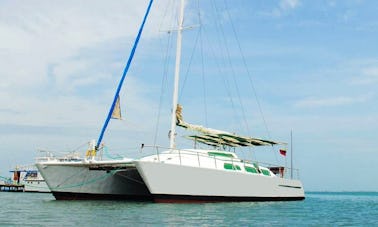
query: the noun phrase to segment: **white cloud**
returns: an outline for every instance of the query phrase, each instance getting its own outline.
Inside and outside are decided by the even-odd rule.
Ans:
[[[84,86],[90,86],[102,83],[106,79],[113,78],[112,71],[121,72],[130,47],[135,37],[149,1],[114,1],[110,2],[96,1],[83,1],[79,4],[75,1],[52,2],[48,1],[31,2],[13,1],[0,3],[0,102],[2,106],[0,113],[0,123],[33,124],[39,124],[43,125],[56,124],[62,125],[74,123],[87,125],[93,123],[93,119],[97,119],[96,113],[103,114],[93,101],[89,102],[88,97],[78,97],[76,92]],[[155,3],[143,35],[144,40],[158,36],[158,24],[167,1]],[[125,51],[120,57],[114,58],[121,51]],[[101,70],[97,67],[100,63],[104,66]],[[73,115],[81,120],[73,120]],[[119,73],[114,84],[118,81]]]
[[[351,97],[339,96],[341,97],[321,98],[314,98],[316,97],[307,98],[297,101],[295,104],[296,107],[306,108],[310,107],[311,108],[326,107],[343,106],[358,103],[366,102],[369,98],[369,96],[359,97]]]
[[[18,4],[15,1],[10,3],[2,5],[0,11],[0,74],[3,80],[8,81],[8,86],[15,87],[29,87],[42,82],[46,80],[47,65],[51,63],[63,63],[69,58],[73,56],[77,56],[83,48],[91,48],[119,38],[130,40],[134,37],[144,12],[147,3],[145,1],[129,2],[121,2],[103,3],[100,1],[93,1],[83,2],[79,5],[74,1],[65,1],[58,4],[49,1],[36,3],[26,3]]]
[[[351,80],[352,84],[359,85],[373,85],[378,83],[378,66],[368,66],[365,68],[361,69],[360,76],[356,77],[355,77]]]
[[[279,17],[288,12],[295,9],[300,6],[300,1],[298,0],[281,0],[279,3],[279,5],[269,13],[268,14],[268,15],[276,17]]]
[[[299,0],[281,0],[280,3],[280,8],[283,10],[290,10],[295,8],[298,7],[299,3]]]
[[[105,75],[91,70],[95,65],[92,61],[85,59],[75,59],[73,60],[68,60],[63,64],[59,64],[55,66],[52,70],[52,76],[55,82],[55,86],[60,89],[58,90],[64,93],[73,91],[80,86],[84,86],[94,84],[102,79],[106,80],[111,76]]]
[[[13,1],[7,4],[2,2],[0,9],[0,48],[2,53],[12,54],[15,52],[21,54],[30,53],[26,58],[35,62],[36,58],[52,61],[60,60],[65,57],[74,55],[81,49],[87,47],[92,47],[118,38],[127,39],[134,39],[145,11],[148,1],[114,1],[110,2],[96,1],[82,1],[80,5],[75,1],[64,1],[59,3],[47,1],[29,3]],[[146,27],[155,27],[161,21],[155,19],[162,14],[164,3],[159,4],[155,4]],[[146,29],[143,36],[145,38],[157,35],[157,29]]]

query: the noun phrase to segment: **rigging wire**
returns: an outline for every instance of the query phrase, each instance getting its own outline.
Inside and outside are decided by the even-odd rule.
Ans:
[[[165,7],[164,6],[165,10],[163,14],[163,16],[158,28],[160,28],[157,30],[161,31],[162,26],[163,28],[164,19],[166,18],[168,11],[169,7]],[[166,5],[170,6],[168,5],[173,5],[172,2],[174,0],[172,0]],[[175,11],[171,9],[170,12],[175,12]]]
[[[172,39],[172,34],[169,30],[168,35],[168,40],[166,46],[164,57],[163,56],[164,60],[163,74],[161,84],[161,90],[159,100],[157,118],[155,129],[155,133],[153,143],[155,147],[157,143],[157,139],[159,132],[159,128],[161,116],[161,112],[163,104],[163,99],[165,92],[167,89],[167,80],[168,73],[171,57],[169,50],[171,49],[173,44]],[[166,10],[163,17],[162,21],[160,24],[159,30],[161,30],[161,27],[166,16],[166,13],[168,10]],[[171,21],[171,26],[170,24],[171,27],[173,23],[173,19],[174,15],[172,13],[171,18],[169,21]],[[161,44],[160,46],[164,46],[163,42],[161,37],[159,35],[159,39]],[[171,5],[173,9],[174,5],[175,4],[172,4],[173,0],[171,0],[168,4],[168,6]],[[171,10],[171,12],[176,12],[173,10]],[[166,9],[170,8],[166,7]]]
[[[194,54],[197,47],[199,37],[199,33],[200,33],[198,30],[196,37],[194,45],[192,49],[192,51],[188,64],[184,77],[181,88],[180,89],[181,92],[180,92],[178,100],[181,100],[183,93],[187,80],[191,66],[191,65],[193,61]]]
[[[208,117],[207,110],[207,93],[206,89],[205,70],[204,63],[203,44],[203,40],[202,23],[200,7],[200,1],[198,0],[197,2],[198,14],[198,18],[200,26],[199,30],[200,40],[201,65],[203,88],[204,108],[205,126],[209,125],[208,124],[208,122],[207,115]]]
[[[219,50],[223,50],[227,53],[220,56],[226,56],[224,60],[223,58],[224,64],[221,65],[229,65],[231,69],[233,81],[233,85],[235,86],[238,100],[239,100],[239,104],[241,108],[243,120],[248,133],[250,132],[249,127],[246,116],[243,103],[239,91],[240,90],[237,85],[236,79],[236,75],[233,64],[232,64],[230,52],[228,48],[228,45],[226,45],[227,41],[225,33],[223,26],[219,23],[220,19],[218,15],[222,14],[221,13],[214,0],[212,2],[212,4],[213,8],[216,13],[216,18],[214,21],[218,22],[215,27],[217,28],[217,32],[221,35],[217,36],[218,38],[218,43],[222,43],[226,44],[221,46],[224,47]],[[234,125],[239,125],[239,121],[237,119],[238,113],[233,96],[231,92],[231,83],[227,81],[229,80],[224,75],[224,73],[221,73],[227,93],[229,97],[232,107],[232,109],[234,113],[234,117],[236,124]],[[252,156],[256,156],[253,149],[249,147],[248,146],[249,151],[254,155]],[[242,149],[241,148],[243,158],[245,158],[244,150]],[[223,43],[220,38],[221,36],[223,39]],[[235,132],[237,129],[236,127]]]
[[[260,114],[263,120],[264,125],[268,136],[268,139],[271,139],[271,136],[270,131],[267,125],[267,123],[262,110],[261,104],[257,95],[257,91],[256,91],[254,83],[252,79],[251,72],[250,74],[249,68],[246,62],[245,56],[242,50],[240,43],[232,18],[228,9],[229,8],[226,0],[224,0],[227,15],[229,19],[234,36],[238,46],[238,48],[242,58],[242,61],[246,70],[248,77],[250,83],[259,109]],[[277,162],[277,156],[276,151],[275,153],[272,145],[271,148],[271,149],[275,155],[275,158]]]
[[[262,118],[264,123],[265,128],[267,132],[269,140],[271,138],[269,129],[268,129],[267,125],[262,109],[260,102],[258,98],[254,83],[252,79],[252,77],[245,59],[245,57],[240,44],[239,38],[238,38],[236,30],[228,9],[228,6],[227,1],[224,1],[224,2],[226,6],[226,12],[228,17],[230,21],[231,27],[237,43],[239,51],[241,55],[243,63],[247,73],[249,81],[250,81],[255,98],[260,112]]]
[[[224,31],[223,26],[220,26],[221,36],[225,45],[224,45],[227,56],[227,62],[230,67],[231,71],[231,73],[234,85],[236,88],[236,92],[240,107],[242,114],[242,116],[247,132],[251,132],[250,131],[243,104],[239,90],[236,79],[236,74],[234,65],[231,60],[231,56],[230,51],[227,44],[227,38]],[[219,7],[216,6],[216,4],[214,4],[215,9],[217,13],[218,16],[220,13]]]
[[[219,75],[221,75],[222,81],[224,84],[225,90],[231,104],[232,109],[234,113],[234,122],[237,122],[236,118],[237,114],[235,105],[229,84],[227,77],[224,76],[226,72],[223,72],[223,67],[221,67],[221,65],[225,65],[224,60],[223,58],[219,58],[221,59],[220,61],[222,62],[215,61],[215,64],[217,64],[217,68],[219,72]],[[216,35],[216,37],[218,41],[216,42],[210,42],[206,35],[205,37],[207,41],[209,47],[212,54],[213,59],[218,59],[215,57],[221,57],[225,55],[223,54],[215,55],[215,49],[212,45],[212,44],[216,45],[221,43],[220,39],[220,35]],[[217,23],[215,23],[215,32],[219,34],[220,33],[219,31],[221,26]],[[217,17],[213,11],[212,12],[214,19],[213,21],[218,21]],[[222,46],[220,46],[215,48],[220,51],[224,50],[223,49]],[[214,1],[211,2],[213,7],[214,9]]]

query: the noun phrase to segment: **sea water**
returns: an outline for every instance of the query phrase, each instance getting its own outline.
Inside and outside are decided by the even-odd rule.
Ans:
[[[102,201],[56,201],[51,194],[27,193],[0,192],[0,202],[1,206],[0,221],[0,226],[378,226],[378,192],[307,192],[305,201],[279,202],[247,202],[225,203],[181,204],[158,204],[150,202]]]

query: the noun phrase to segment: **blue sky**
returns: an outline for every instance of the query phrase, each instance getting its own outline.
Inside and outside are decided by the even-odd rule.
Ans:
[[[378,47],[375,42],[378,35],[378,5],[375,1],[353,0],[337,1],[333,0],[313,1],[289,0],[264,1],[236,0],[201,0],[201,37],[198,26],[184,32],[181,95],[180,101],[184,106],[184,118],[190,122],[228,131],[290,142],[290,129],[294,134],[295,167],[300,168],[300,174],[306,190],[363,190],[378,191],[378,183],[375,165],[378,161],[378,107],[377,98],[378,72]],[[46,149],[56,151],[71,151],[90,140],[97,139],[148,1],[82,1],[80,5],[75,1],[54,2],[48,1],[0,1],[0,139],[1,150],[0,176],[7,175],[9,169],[17,165],[32,163],[38,154],[37,149]],[[174,49],[166,53],[167,45],[175,46],[174,40],[167,42],[170,36],[166,31],[175,27],[169,19],[175,16],[173,8],[167,6],[174,1],[155,1],[121,96],[124,121],[112,121],[104,139],[110,150],[125,155],[133,155],[140,143],[153,144],[155,139],[160,144],[167,146]],[[186,25],[198,25],[197,1],[190,1],[187,5]],[[180,137],[186,132],[179,130],[179,146],[191,145]],[[260,111],[250,83],[252,79],[263,115]],[[265,158],[266,152],[257,150],[252,155],[257,158]],[[215,26],[224,27],[225,39]],[[278,154],[273,158],[285,162]],[[240,53],[240,45],[247,69]],[[237,32],[237,42],[232,29]]]

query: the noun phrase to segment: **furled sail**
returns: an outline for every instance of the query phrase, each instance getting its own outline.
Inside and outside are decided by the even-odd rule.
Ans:
[[[184,128],[189,130],[196,131],[202,133],[199,135],[192,135],[185,137],[195,141],[201,143],[212,146],[224,146],[235,147],[256,146],[279,145],[284,145],[287,143],[273,141],[262,139],[245,136],[236,135],[236,134],[214,129],[204,127],[200,125],[189,124],[183,120],[182,111],[182,106],[178,104],[176,110],[176,125]]]
[[[99,148],[110,119],[112,116],[116,107],[116,102],[120,103],[119,102],[119,94],[124,80],[131,64],[133,58],[140,39],[144,26],[150,11],[153,1],[154,0],[150,0],[150,1],[145,14],[141,25],[139,29],[138,33],[131,51],[127,62],[122,75],[112,102],[112,104],[109,111],[103,126],[100,133],[96,146],[96,150]]]

